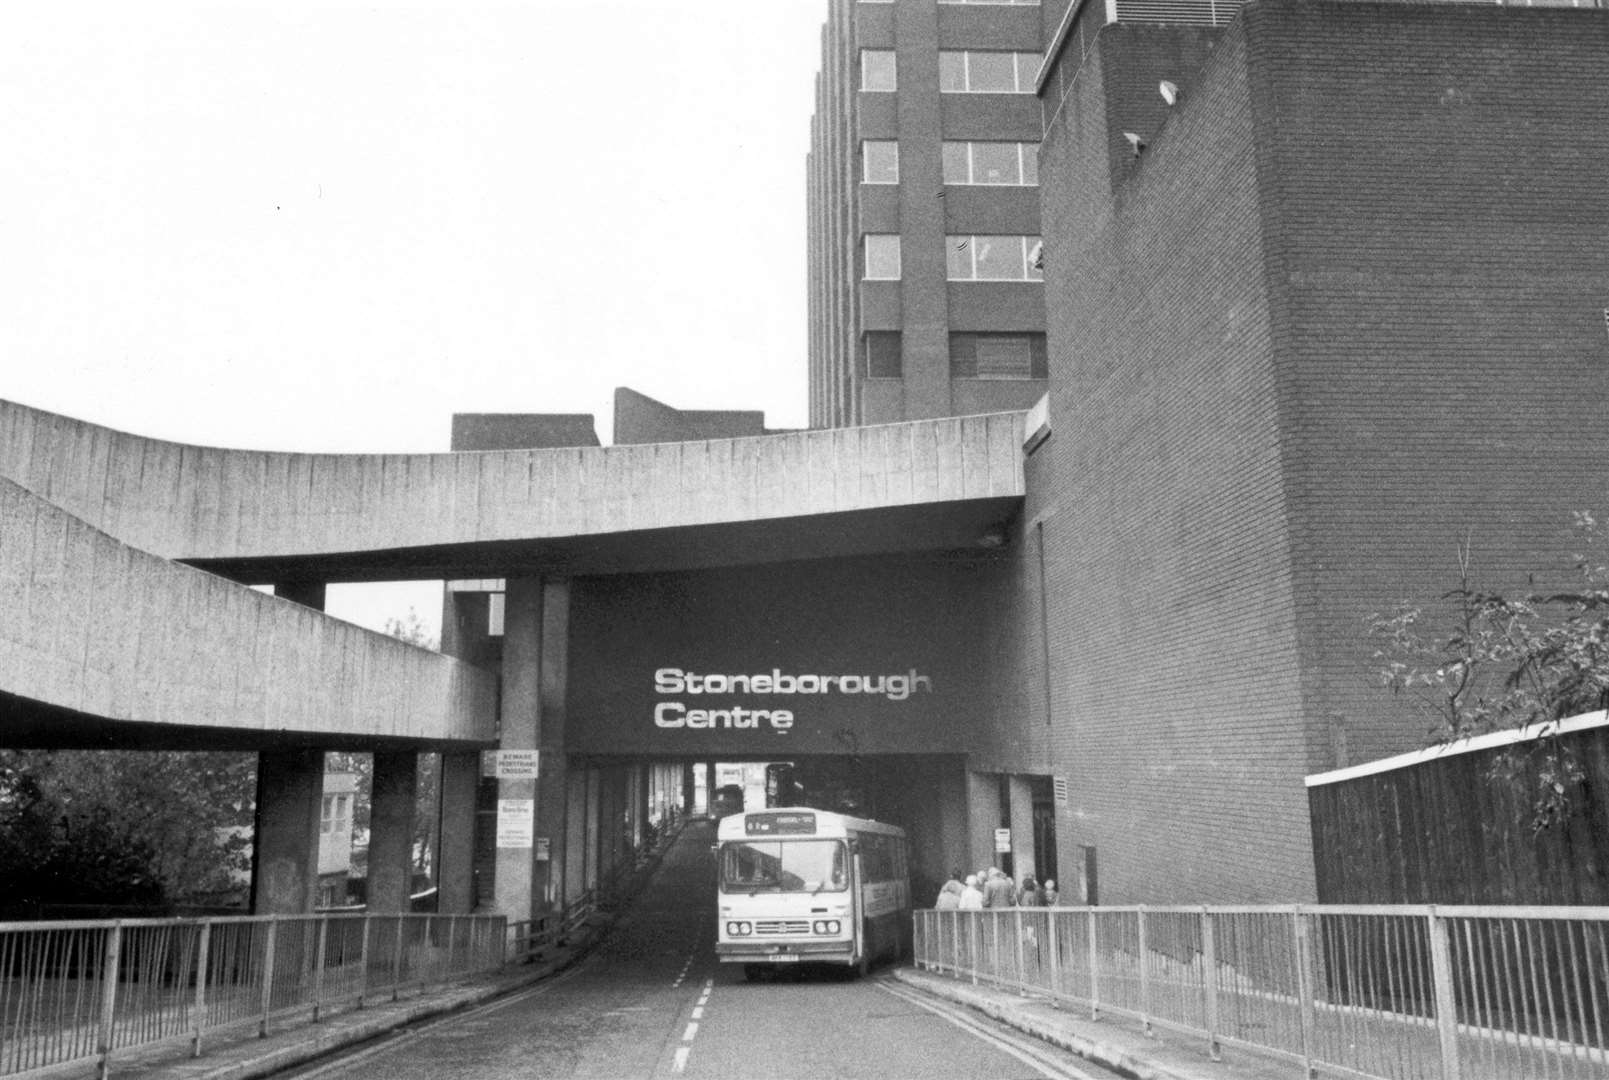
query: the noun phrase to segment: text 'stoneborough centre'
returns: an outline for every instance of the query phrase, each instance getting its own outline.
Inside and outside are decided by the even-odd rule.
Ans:
[[[1609,20],[1604,11],[1367,3],[872,3],[831,3],[809,158],[811,431],[767,432],[758,413],[685,412],[621,390],[612,447],[597,446],[588,417],[459,416],[450,454],[325,456],[177,446],[10,404],[0,405],[0,726],[6,745],[232,746],[262,753],[256,906],[291,911],[311,905],[305,838],[324,749],[374,749],[377,779],[410,775],[418,751],[443,752],[442,908],[529,912],[583,893],[624,843],[620,829],[681,798],[687,768],[710,761],[782,762],[911,832],[919,887],[997,860],[997,830],[1009,829],[1014,870],[1059,878],[1065,895],[1116,903],[1306,901],[1315,890],[1304,776],[1419,746],[1424,727],[1377,685],[1368,615],[1445,592],[1466,541],[1490,584],[1518,581],[1568,552],[1572,511],[1604,507],[1609,467]],[[445,658],[358,630],[314,611],[331,581],[446,579]],[[481,750],[540,750],[534,775],[482,778]],[[497,812],[527,811],[523,832]]]

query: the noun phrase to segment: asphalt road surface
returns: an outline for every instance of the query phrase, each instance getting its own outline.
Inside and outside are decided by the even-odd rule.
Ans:
[[[348,1055],[294,1072],[302,1080],[450,1080],[672,1078],[826,1078],[830,1080],[973,1077],[989,1080],[1107,1080],[1112,1074],[968,1011],[924,997],[885,975],[856,980],[838,972],[790,969],[762,982],[746,982],[740,965],[717,965],[714,954],[713,825],[694,822],[668,853],[654,881],[586,960],[551,980],[474,1010],[429,1022]]]

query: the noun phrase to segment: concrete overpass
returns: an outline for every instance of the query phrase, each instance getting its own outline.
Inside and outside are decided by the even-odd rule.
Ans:
[[[495,906],[517,918],[562,902],[597,872],[596,835],[617,811],[632,817],[650,785],[666,783],[633,767],[607,777],[567,774],[564,729],[568,686],[570,581],[576,576],[683,570],[917,551],[975,550],[996,543],[1023,496],[1024,415],[1015,413],[689,443],[441,454],[319,455],[195,447],[132,435],[9,402],[0,402],[0,737],[11,746],[231,746],[260,752],[257,909],[299,911],[311,905],[323,749],[335,747],[376,750],[370,904],[382,910],[405,902],[416,751],[443,750],[443,909],[469,911],[481,748],[541,751],[540,777],[499,781],[497,798],[530,807],[546,848],[498,847]],[[507,580],[507,616],[497,666],[502,676],[319,615],[325,584],[340,581],[478,577]],[[244,588],[240,583],[273,584],[283,600]]]

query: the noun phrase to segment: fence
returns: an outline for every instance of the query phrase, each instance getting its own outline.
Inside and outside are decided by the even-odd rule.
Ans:
[[[1408,1080],[1584,1080],[1609,1076],[1609,907],[1295,907],[1030,908],[915,912],[916,963],[930,970],[1047,995],[1100,1017],[1108,1014],[1202,1038],[1215,1061],[1222,1045],[1252,1048],[1299,1064],[1303,1073]]]
[[[506,920],[499,915],[322,915],[199,919],[0,923],[0,1077],[71,1062],[98,1060],[103,1078],[115,1051],[167,1041],[188,1040],[199,1057],[206,1034],[231,1026],[253,1024],[265,1035],[271,1022],[307,1016],[316,1022],[330,1006],[356,1004],[500,967],[505,959]]]

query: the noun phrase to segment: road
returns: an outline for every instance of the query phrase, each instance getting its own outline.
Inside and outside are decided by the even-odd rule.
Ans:
[[[584,961],[551,980],[474,1010],[427,1023],[356,1052],[294,1073],[300,1080],[499,1080],[538,1077],[570,1080],[822,1078],[840,1080],[965,1076],[1004,1080],[1107,1080],[1111,1075],[1077,1058],[953,1006],[929,1000],[883,974],[859,981],[834,972],[788,970],[762,982],[745,982],[741,966],[715,963],[712,824],[695,823],[686,828],[652,882],[604,941]]]

